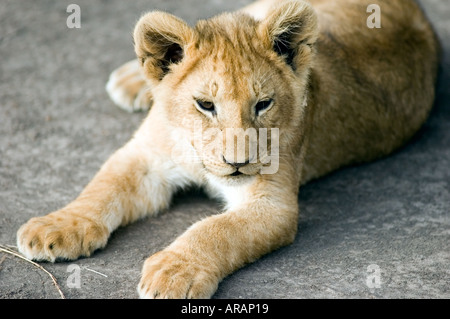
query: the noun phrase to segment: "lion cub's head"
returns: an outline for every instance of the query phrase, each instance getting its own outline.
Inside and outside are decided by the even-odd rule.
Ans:
[[[312,63],[313,45],[317,37],[317,18],[311,6],[301,1],[289,1],[273,9],[266,19],[258,21],[247,15],[239,13],[221,15],[205,21],[199,21],[193,29],[181,20],[167,13],[153,12],[144,15],[138,22],[134,32],[135,50],[151,87],[154,98],[153,111],[162,113],[172,127],[182,128],[190,137],[190,142],[208,173],[217,178],[233,182],[245,180],[257,174],[275,173],[279,164],[271,162],[287,152],[293,152],[287,148],[301,139],[305,104],[304,102],[308,73]]]

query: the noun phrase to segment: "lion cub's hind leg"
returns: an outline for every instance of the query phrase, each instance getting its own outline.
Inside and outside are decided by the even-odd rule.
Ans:
[[[121,108],[129,112],[147,111],[150,107],[152,103],[152,98],[149,87],[142,74],[141,68],[137,59],[135,59],[124,64],[112,72],[106,86],[106,90],[113,102]]]

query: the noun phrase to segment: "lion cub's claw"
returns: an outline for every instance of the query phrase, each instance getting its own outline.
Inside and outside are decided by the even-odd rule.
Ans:
[[[71,215],[54,213],[47,216],[32,218],[17,231],[17,244],[20,252],[30,259],[37,260],[42,260],[54,262],[58,259],[63,259],[72,260],[82,256],[88,256],[94,251],[105,246],[109,235],[106,227],[95,223],[88,219]]]
[[[138,60],[133,60],[126,63],[112,72],[106,86],[106,90],[113,102],[121,108],[129,112],[145,111],[149,109],[152,103],[152,99],[149,88],[141,72],[140,66]]]
[[[161,251],[148,258],[143,267],[142,276],[138,287],[138,291],[140,298],[157,299],[199,299],[210,298],[218,288],[218,279],[206,266],[197,264],[185,258],[181,255],[170,251]]]

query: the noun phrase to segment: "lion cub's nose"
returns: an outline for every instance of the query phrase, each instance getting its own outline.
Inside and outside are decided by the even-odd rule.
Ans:
[[[222,158],[225,163],[234,167],[237,169],[246,165],[249,164],[250,160],[248,159],[244,162],[234,162],[228,161],[223,155]]]

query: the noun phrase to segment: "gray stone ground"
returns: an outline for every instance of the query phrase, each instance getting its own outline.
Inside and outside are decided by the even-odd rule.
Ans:
[[[134,57],[131,34],[135,22],[142,12],[157,8],[172,12],[191,23],[222,11],[236,8],[250,0],[229,1],[171,0],[123,1],[51,0],[30,1],[1,0],[0,9],[0,244],[15,245],[16,230],[31,217],[42,215],[62,207],[77,195],[111,153],[128,140],[143,118],[144,114],[128,114],[115,107],[103,89],[111,70]],[[424,128],[410,144],[390,157],[367,165],[345,169],[307,185],[301,191],[299,202],[301,213],[298,235],[294,244],[273,253],[231,275],[222,282],[214,298],[450,298],[450,43],[450,3],[446,0],[421,0],[443,43],[444,55],[435,108]],[[66,298],[135,298],[142,263],[149,255],[162,249],[194,222],[217,211],[219,205],[198,193],[192,192],[179,196],[170,210],[153,219],[147,219],[115,232],[104,250],[96,252],[91,258],[55,264],[41,263],[55,276]],[[0,253],[0,298],[60,298],[54,285],[45,273],[32,265],[8,254]],[[74,1],[81,6],[81,29],[67,29],[66,24],[66,7]],[[378,265],[380,272],[380,288],[369,288],[365,282],[372,273],[367,271],[370,265]],[[66,271],[71,263],[80,266],[80,288],[69,288],[71,272]]]

